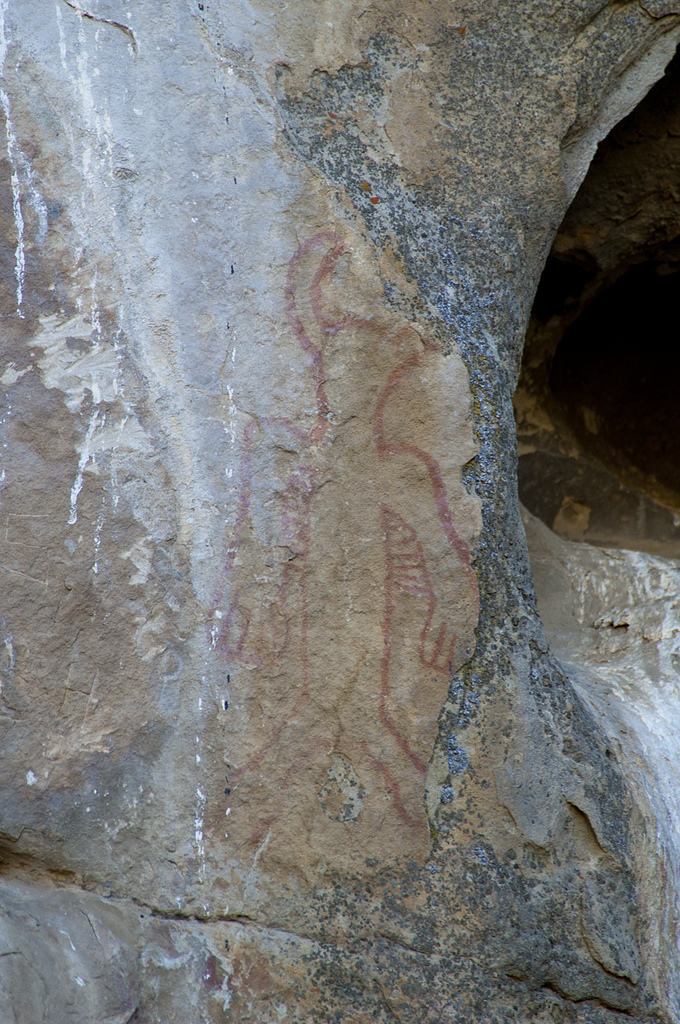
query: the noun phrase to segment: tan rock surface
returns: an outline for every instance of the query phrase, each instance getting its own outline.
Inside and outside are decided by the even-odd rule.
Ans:
[[[0,162],[1,482],[0,929],[0,1007],[12,1024],[93,1020],[162,1024],[234,1021],[588,1021],[678,1019],[666,923],[644,917],[655,823],[626,762],[608,759],[606,733],[550,655],[535,604],[515,485],[515,437],[511,403],[527,316],[546,254],[593,142],[662,75],[680,30],[677,14],[630,3],[407,3],[151,2],[5,0],[0,5],[2,158]]]

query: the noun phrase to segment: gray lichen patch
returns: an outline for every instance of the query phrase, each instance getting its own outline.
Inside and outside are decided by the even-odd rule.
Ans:
[[[340,754],[333,755],[331,766],[327,770],[328,782],[319,792],[318,796],[325,814],[331,821],[355,821],[359,816],[362,810],[365,791],[360,785],[350,762]]]

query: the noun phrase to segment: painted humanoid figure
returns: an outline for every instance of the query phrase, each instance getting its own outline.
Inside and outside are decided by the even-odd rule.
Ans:
[[[476,580],[458,522],[469,540],[476,522],[476,502],[461,485],[460,467],[474,455],[469,426],[467,377],[457,354],[446,357],[415,326],[360,294],[350,246],[330,233],[320,233],[301,245],[289,264],[285,313],[302,350],[309,390],[309,411],[304,417],[252,417],[244,429],[237,524],[208,618],[209,634],[235,680],[229,834],[236,844],[251,843],[269,857],[299,860],[302,846],[333,864],[341,849],[359,867],[368,858],[427,857],[429,839],[424,804],[425,775],[450,677],[472,652],[478,609]]]

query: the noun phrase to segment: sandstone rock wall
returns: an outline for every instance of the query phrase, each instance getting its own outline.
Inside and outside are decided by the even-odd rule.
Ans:
[[[0,38],[4,143],[0,172],[3,389],[0,548],[2,586],[0,1006],[7,1021],[213,1022],[224,1021],[585,1021],[677,1020],[673,886],[659,894],[658,808],[635,783],[630,751],[617,757],[594,707],[552,655],[538,615],[516,489],[516,444],[511,402],[529,310],[551,241],[598,142],[664,72],[680,34],[679,7],[665,2],[382,3],[179,0],[151,2],[3,0]]]

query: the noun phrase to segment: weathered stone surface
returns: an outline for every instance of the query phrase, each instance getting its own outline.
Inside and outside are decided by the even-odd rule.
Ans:
[[[242,927],[216,928],[185,921],[160,918],[126,900],[105,898],[70,887],[67,877],[25,877],[22,882],[3,882],[0,892],[0,1006],[3,1022],[43,1021],[47,1024],[89,1021],[105,1024],[220,1019],[232,1000],[235,981],[230,989],[231,973],[238,977]],[[219,964],[226,948],[232,949],[232,967],[227,975]],[[279,955],[285,961],[285,937],[279,937]]]
[[[667,898],[653,898],[662,867],[655,841],[660,810],[635,775],[633,755],[611,759],[607,724],[551,655],[536,607],[515,482],[516,443],[511,401],[529,309],[547,252],[597,143],[662,74],[680,33],[674,12],[631,3],[406,4],[233,2],[6,2],[0,35],[5,151],[0,166],[0,306],[3,316],[0,572],[3,578],[0,832],[4,878],[0,978],[10,1021],[92,1019],[185,1024],[207,1021],[584,1021],[679,1019]],[[59,982],[48,1003],[44,978]]]
[[[591,707],[609,739],[608,756],[625,766],[626,776],[637,791],[637,800],[663,853],[658,860],[649,850],[644,858],[645,883],[640,898],[644,901],[650,941],[657,947],[659,960],[665,967],[671,992],[678,992],[677,963],[673,941],[678,913],[678,880],[676,825],[678,818],[677,742],[678,674],[678,599],[679,563],[640,552],[607,549],[562,540],[527,513],[527,530],[539,607],[553,650],[567,668],[581,698]],[[618,920],[609,918],[608,926],[620,934]]]
[[[128,1022],[139,1004],[135,933],[119,910],[110,903],[85,894],[19,886],[2,886],[0,929],[0,956],[2,960],[0,1011],[3,1021],[68,1021],[96,1020],[110,1024]]]

